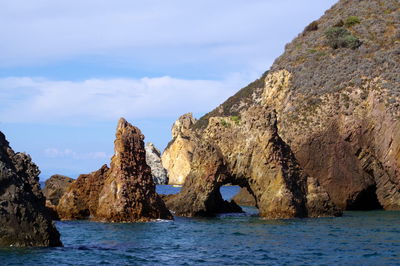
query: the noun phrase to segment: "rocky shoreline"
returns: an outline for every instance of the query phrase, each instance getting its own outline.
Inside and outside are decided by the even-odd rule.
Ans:
[[[309,25],[290,43],[286,45],[285,51],[261,77],[228,99],[218,107],[197,120],[189,113],[183,115],[172,125],[172,139],[162,154],[152,143],[144,144],[144,136],[139,129],[122,118],[118,121],[114,144],[114,152],[110,164],[88,174],[81,174],[76,180],[56,174],[48,180],[42,194],[38,181],[39,169],[26,153],[14,153],[2,132],[0,134],[0,247],[62,246],[60,235],[52,220],[86,220],[118,223],[147,222],[160,219],[173,220],[173,215],[191,217],[211,217],[221,213],[243,212],[241,205],[257,206],[261,218],[278,219],[317,217],[337,217],[347,210],[400,210],[400,27],[396,0],[380,1],[355,1],[341,0],[320,18]],[[229,202],[223,199],[219,188],[228,184],[242,187],[240,193]],[[157,195],[156,184],[182,185],[181,191],[173,195]]]

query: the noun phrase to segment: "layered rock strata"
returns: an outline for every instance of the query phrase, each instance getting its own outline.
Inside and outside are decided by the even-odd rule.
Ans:
[[[38,176],[40,172],[37,166],[31,160],[30,156],[24,153],[15,153],[11,148],[3,133],[0,132],[0,236],[0,247],[7,247],[11,246],[22,247],[34,247],[61,246],[60,235],[50,217],[45,207],[45,199],[40,189],[39,180]]]
[[[276,194],[288,195],[292,202],[287,204],[287,216],[304,214],[304,205],[308,214],[321,211],[327,215],[331,214],[332,205],[324,205],[330,200],[344,210],[364,210],[380,208],[391,210],[400,210],[400,57],[398,52],[400,48],[400,2],[395,0],[381,1],[355,1],[341,0],[285,47],[285,51],[262,77],[237,93],[217,108],[195,122],[184,134],[197,137],[187,145],[177,148],[173,158],[179,158],[180,152],[188,149],[196,151],[198,145],[211,145],[221,154],[227,170],[225,174],[232,176],[240,176],[250,184],[244,184],[255,197],[262,216],[272,217],[270,210],[283,205],[283,201],[274,200]],[[290,153],[279,153],[284,157],[279,157],[275,152],[278,148],[267,148],[269,143],[262,133],[266,126],[256,122],[269,114],[270,110],[276,111],[276,134],[285,145],[275,144]],[[267,173],[278,176],[279,171],[283,177],[276,187],[271,187],[273,179],[264,177],[254,182],[254,177]],[[198,162],[193,159],[190,164],[192,179],[201,179],[202,174],[197,174]],[[291,157],[295,159],[299,171],[293,171],[294,163],[287,169],[282,162],[294,162]],[[272,202],[262,204],[263,194]],[[295,190],[286,184],[297,184]],[[266,162],[273,162],[269,171]],[[346,32],[345,36],[331,34]],[[279,163],[270,158],[281,158]],[[263,161],[266,165],[258,167]],[[288,174],[297,172],[304,174]],[[175,141],[169,146],[174,147]]]
[[[159,150],[155,147],[153,143],[146,143],[145,149],[146,153],[146,163],[150,166],[152,175],[153,177],[153,181],[157,184],[168,184],[168,175],[167,170],[163,167],[161,159],[161,154]]]
[[[88,218],[94,220],[112,222],[126,222],[149,221],[157,219],[172,219],[172,216],[155,190],[155,185],[151,173],[151,169],[146,163],[144,143],[143,142],[144,138],[139,129],[129,124],[125,119],[121,118],[118,123],[115,143],[115,153],[111,160],[110,169],[105,165],[97,171],[86,175],[81,175],[71,186],[61,199],[57,208],[59,215],[62,219],[84,219]]]

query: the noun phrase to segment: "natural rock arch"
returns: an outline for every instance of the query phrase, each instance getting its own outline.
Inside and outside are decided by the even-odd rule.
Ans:
[[[341,213],[330,200],[329,195],[322,189],[314,178],[309,177],[303,173],[289,147],[277,134],[277,124],[275,112],[262,107],[255,107],[243,114],[243,123],[237,123],[233,121],[224,121],[219,118],[210,120],[206,139],[194,140],[198,144],[194,151],[191,171],[180,193],[167,199],[167,206],[178,215],[191,216],[208,216],[237,209],[236,204],[227,202],[222,199],[219,189],[225,184],[231,184],[249,188],[255,197],[261,216],[271,218],[310,217],[321,216],[337,216]],[[236,142],[221,141],[236,137]],[[251,136],[246,135],[251,127]],[[199,138],[193,135],[193,139]]]

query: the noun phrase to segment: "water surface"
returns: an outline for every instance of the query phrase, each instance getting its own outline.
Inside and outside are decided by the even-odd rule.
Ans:
[[[257,208],[244,208],[249,214],[232,214],[222,215],[215,218],[186,218],[176,217],[174,221],[165,221],[129,224],[117,224],[80,221],[57,222],[56,224],[62,236],[64,247],[57,248],[5,249],[0,250],[0,265],[93,265],[97,264],[114,265],[192,265],[196,264],[211,265],[251,265],[268,264],[325,265],[338,264],[389,265],[400,264],[400,212],[371,211],[367,212],[345,212],[344,216],[339,218],[265,220],[256,216]],[[225,199],[229,199],[238,191],[238,187],[223,187],[222,192]],[[176,191],[180,189],[164,186],[157,189],[160,193]]]

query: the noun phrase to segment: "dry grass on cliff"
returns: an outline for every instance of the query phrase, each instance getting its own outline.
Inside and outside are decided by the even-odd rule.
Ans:
[[[244,109],[246,109],[253,104],[255,99],[259,98],[265,85],[265,78],[269,72],[267,70],[261,77],[240,90],[234,95],[229,98],[222,104],[215,109],[208,113],[202,117],[193,125],[193,129],[198,130],[202,130],[206,128],[210,117],[218,116],[235,117],[234,120],[240,120],[240,112]]]
[[[325,101],[321,100],[328,95],[337,94],[338,103],[347,109],[351,106],[352,99],[347,96],[353,92],[348,92],[349,88],[358,88],[362,91],[356,95],[361,100],[366,99],[371,92],[370,81],[379,78],[379,84],[372,88],[381,90],[375,93],[387,107],[397,113],[400,109],[400,2],[396,0],[342,0],[331,9],[327,11],[323,17],[309,24],[301,34],[285,47],[285,53],[276,60],[271,68],[270,72],[285,69],[293,74],[291,89],[293,93],[304,100],[302,113],[314,112]],[[268,71],[260,78],[241,90],[218,107],[198,120],[193,128],[201,131],[207,127],[209,118],[213,116],[240,116],[241,111],[253,105],[260,96],[265,85],[264,80]],[[340,34],[331,43],[326,33],[334,27]]]

